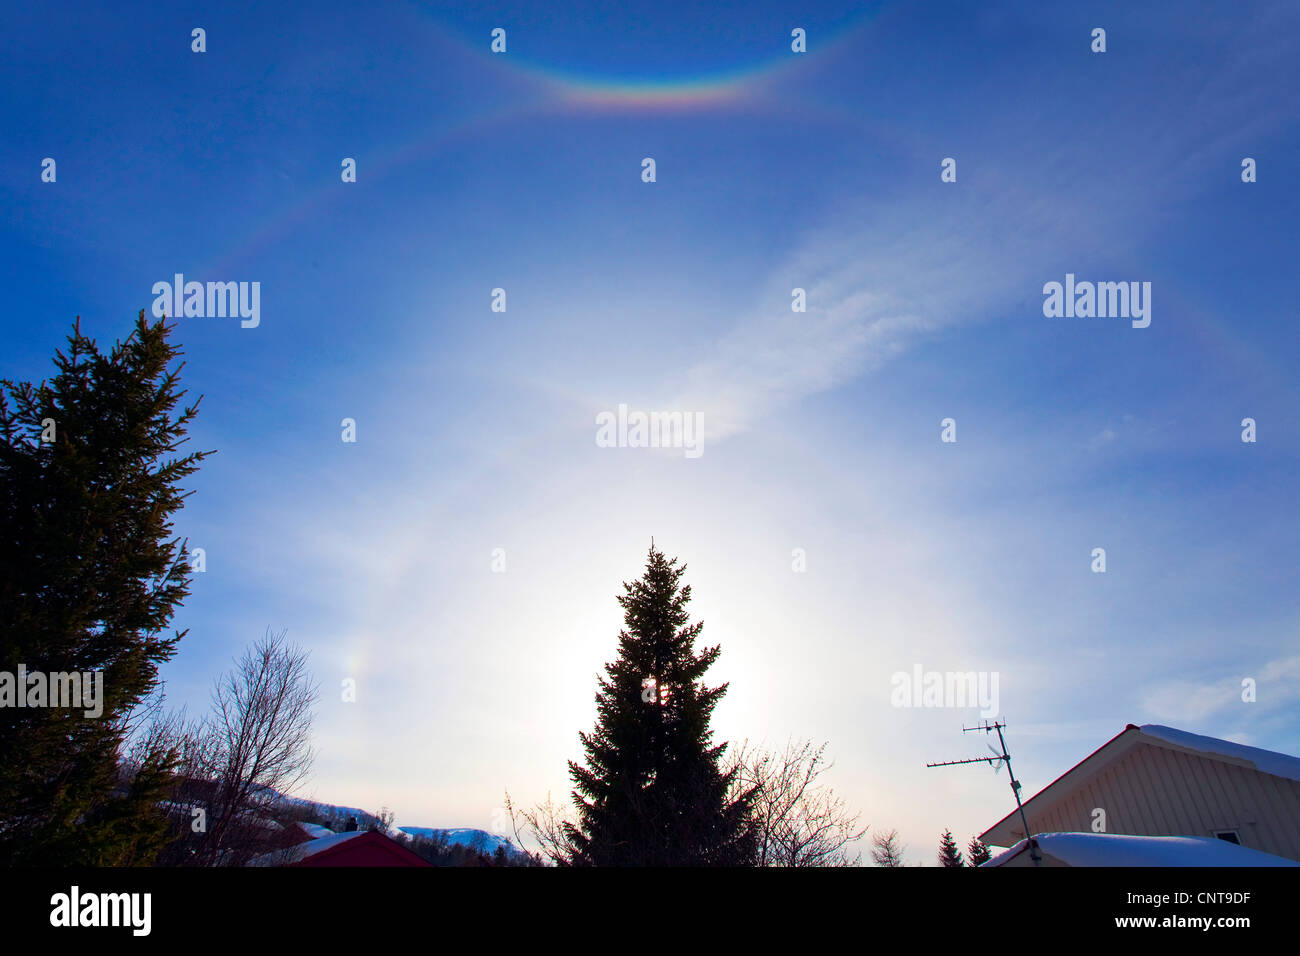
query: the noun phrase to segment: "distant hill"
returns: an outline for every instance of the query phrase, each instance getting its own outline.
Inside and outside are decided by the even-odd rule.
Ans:
[[[337,832],[341,832],[346,829],[349,818],[356,818],[357,828],[364,830],[379,825],[379,820],[375,815],[359,808],[334,805],[297,797],[287,797],[276,793],[280,806],[306,812],[302,815],[317,818],[312,822],[318,822]]]
[[[491,855],[498,846],[504,846],[509,854],[519,853],[518,849],[509,838],[473,828],[435,828],[408,826],[399,826],[398,830],[409,835],[433,838],[440,835],[446,838],[449,843],[458,844]]]
[[[296,815],[310,818],[336,832],[344,831],[350,818],[356,818],[358,829],[368,829],[379,824],[379,820],[374,814],[358,808],[329,804],[303,798],[275,794],[276,801],[282,806],[298,811]],[[398,833],[421,837],[430,838],[440,835],[449,843],[463,846],[491,856],[499,846],[504,846],[508,854],[515,855],[521,852],[508,837],[493,834],[481,829],[471,828],[437,828],[413,826],[400,826],[389,830],[390,836]]]

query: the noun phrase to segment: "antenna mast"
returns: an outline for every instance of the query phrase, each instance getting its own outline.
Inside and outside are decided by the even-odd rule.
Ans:
[[[927,768],[969,764],[986,762],[993,766],[995,773],[1002,763],[1006,764],[1010,779],[1010,785],[1014,795],[1034,865],[1038,865],[1041,861],[1036,842],[1030,832],[1024,812],[1020,796],[1021,785],[1014,774],[1002,731],[1007,726],[1004,722],[983,720],[979,726],[967,728],[963,727],[963,732],[981,731],[986,733],[997,731],[1001,752],[991,750],[995,756],[954,760],[926,764]]]

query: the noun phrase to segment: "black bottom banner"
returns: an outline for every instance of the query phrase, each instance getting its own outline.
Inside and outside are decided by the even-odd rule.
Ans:
[[[12,870],[0,872],[0,922],[9,943],[39,938],[57,948],[61,939],[78,951],[102,938],[126,944],[245,941],[341,944],[348,939],[399,940],[411,932],[433,944],[448,933],[503,939],[585,935],[605,926],[628,935],[628,946],[650,945],[688,931],[692,940],[764,939],[783,922],[802,934],[840,927],[876,936],[924,941],[938,933],[969,942],[1028,941],[1047,929],[1074,938],[1184,939],[1195,934],[1225,944],[1261,931],[1272,935],[1295,926],[1297,878],[1294,869],[1030,869],[951,874],[939,868],[810,870],[566,870],[527,868],[365,869],[276,869]]]

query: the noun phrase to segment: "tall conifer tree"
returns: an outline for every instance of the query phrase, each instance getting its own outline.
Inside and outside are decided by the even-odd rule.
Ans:
[[[164,747],[147,752],[136,764],[123,760],[129,716],[157,685],[158,664],[170,658],[183,633],[163,633],[188,589],[189,563],[184,543],[171,537],[171,519],[186,497],[177,487],[208,453],[176,454],[199,403],[174,411],[184,393],[170,364],[181,353],[169,340],[166,319],[150,325],[141,310],[133,333],[105,354],[75,326],[67,352],[57,351],[53,380],[39,384],[0,382],[0,672],[103,672],[102,715],[86,717],[83,708],[0,707],[0,863],[119,865],[150,862],[160,845],[166,823],[157,805],[176,755]]]
[[[709,719],[728,686],[706,687],[701,679],[720,655],[720,646],[694,650],[703,623],[688,624],[689,585],[679,585],[687,567],[667,558],[651,544],[644,576],[624,585],[625,593],[617,598],[624,611],[625,629],[620,632],[618,657],[599,681],[597,724],[592,734],[580,734],[587,765],[569,762],[579,820],[567,828],[575,865],[646,866],[748,865],[753,860],[754,841],[749,816],[750,794],[728,799],[733,773],[723,773],[719,763],[726,744],[713,745]]]

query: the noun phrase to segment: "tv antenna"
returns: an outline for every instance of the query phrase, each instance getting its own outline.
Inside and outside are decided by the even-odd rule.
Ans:
[[[926,764],[927,768],[971,764],[984,762],[990,764],[996,774],[1004,763],[1007,767],[1011,785],[1028,844],[1031,858],[1035,866],[1039,864],[1041,860],[1036,842],[1030,832],[1024,812],[1020,796],[1021,785],[1014,775],[1002,731],[1007,726],[1004,722],[983,720],[977,727],[963,727],[963,732],[980,731],[986,733],[997,732],[1001,751],[995,750],[990,744],[988,748],[993,756],[946,761]]]

